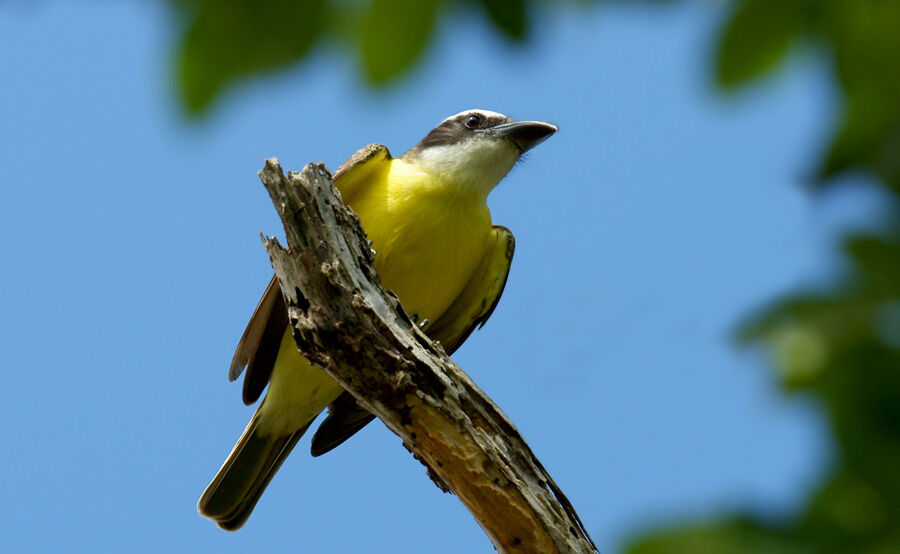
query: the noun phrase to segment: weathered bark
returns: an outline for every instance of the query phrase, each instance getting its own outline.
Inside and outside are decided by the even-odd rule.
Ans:
[[[294,337],[302,354],[324,369],[403,440],[404,444],[429,470],[429,474],[442,489],[454,492],[467,507],[501,552],[591,552],[596,549],[574,510],[509,420],[446,354],[439,344],[431,341],[409,318],[394,295],[383,288],[372,266],[373,256],[357,217],[342,201],[323,165],[308,164],[301,173],[291,172],[285,177],[277,159],[271,158],[259,174],[283,221],[290,250],[284,250],[275,238],[263,239],[287,302]]]

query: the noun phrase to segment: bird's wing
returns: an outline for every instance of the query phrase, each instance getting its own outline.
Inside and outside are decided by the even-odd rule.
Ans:
[[[378,144],[370,144],[360,149],[339,167],[333,175],[332,181],[341,193],[343,201],[349,204],[353,196],[362,188],[371,181],[371,175],[387,166],[383,165],[392,159],[390,152],[386,146]]]
[[[446,352],[450,355],[460,346],[476,327],[483,326],[494,310],[503,292],[510,269],[515,243],[513,234],[505,227],[493,226],[486,254],[466,286],[447,311],[425,329],[426,334],[434,340],[440,341]],[[311,451],[314,456],[319,456],[339,445],[371,421],[375,417],[358,404],[349,393],[345,392],[329,407],[329,415],[319,427],[312,441]]]
[[[278,352],[282,336],[288,324],[287,313],[276,278],[272,277],[237,346],[229,371],[229,379],[234,382],[247,367],[247,371],[244,379],[242,397],[245,404],[252,404],[259,398],[269,381]],[[392,159],[387,147],[377,144],[371,144],[358,151],[339,167],[332,177],[333,182],[340,191],[345,202],[366,185],[373,174],[383,168],[385,162]]]
[[[429,337],[440,342],[447,353],[452,353],[462,344],[475,328],[485,324],[498,303],[506,284],[515,248],[514,236],[509,229],[495,225],[492,230],[485,256],[480,264],[459,296],[444,313],[426,328],[426,332]]]
[[[243,385],[242,398],[245,404],[250,405],[258,399],[268,382],[277,356],[282,336],[287,325],[287,314],[277,279],[273,276],[268,285],[241,338],[236,349],[229,372],[229,379],[233,381],[239,377],[243,370],[247,367]]]

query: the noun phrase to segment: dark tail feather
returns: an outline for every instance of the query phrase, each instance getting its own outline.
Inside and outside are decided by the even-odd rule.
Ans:
[[[329,415],[318,428],[312,440],[311,449],[312,456],[319,456],[337,447],[373,420],[375,416],[360,406],[351,394],[345,391],[329,406]]]
[[[246,521],[266,487],[294,446],[307,429],[308,425],[289,435],[261,436],[258,431],[258,423],[259,417],[257,413],[251,420],[238,442],[218,473],[202,495],[198,503],[198,510],[201,515],[215,521],[221,528],[231,531],[239,529]]]

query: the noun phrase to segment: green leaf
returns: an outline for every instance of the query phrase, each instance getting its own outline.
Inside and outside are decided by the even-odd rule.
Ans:
[[[819,179],[827,179],[854,169],[866,169],[877,173],[874,160],[887,131],[887,122],[881,112],[880,101],[860,98],[848,98],[841,122],[833,137],[822,162],[818,174]]]
[[[867,291],[876,293],[880,296],[900,298],[900,242],[894,242],[877,236],[864,235],[852,237],[845,242],[845,248],[856,263],[860,272],[864,277],[864,282]]]
[[[529,29],[528,20],[528,7],[525,0],[478,0],[494,27],[507,37],[515,41],[522,41],[527,37]]]
[[[372,0],[363,14],[359,36],[360,59],[364,73],[368,80],[375,84],[383,84],[397,77],[411,67],[413,63],[419,59],[434,31],[438,6],[437,0]]]
[[[866,170],[882,180],[895,194],[900,192],[900,30],[900,2],[889,2],[882,0],[859,0],[852,2],[830,2],[823,5],[819,20],[820,31],[832,48],[837,78],[844,94],[844,106],[840,124],[821,164],[818,176],[823,179],[857,169]]]
[[[727,23],[718,48],[716,62],[716,78],[719,85],[727,89],[741,85],[775,68],[784,58],[792,42],[808,23],[805,13],[805,3],[801,0],[744,0]]]
[[[189,20],[179,48],[177,62],[177,78],[181,95],[190,114],[199,115],[209,108],[227,86],[245,78],[285,67],[304,58],[321,35],[324,21],[324,0],[274,0],[259,2],[248,0],[177,0],[177,7],[187,13]]]
[[[802,554],[812,552],[786,537],[779,531],[766,528],[762,525],[747,518],[734,518],[734,519],[697,525],[693,525],[657,532],[637,540],[625,549],[626,554]]]

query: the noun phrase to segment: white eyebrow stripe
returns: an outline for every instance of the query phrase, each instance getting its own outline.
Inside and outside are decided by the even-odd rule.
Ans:
[[[464,115],[473,114],[477,114],[481,115],[486,118],[501,118],[506,120],[507,116],[494,111],[479,109],[468,109],[470,110],[465,110],[449,117],[442,121],[441,124],[459,117]]]

